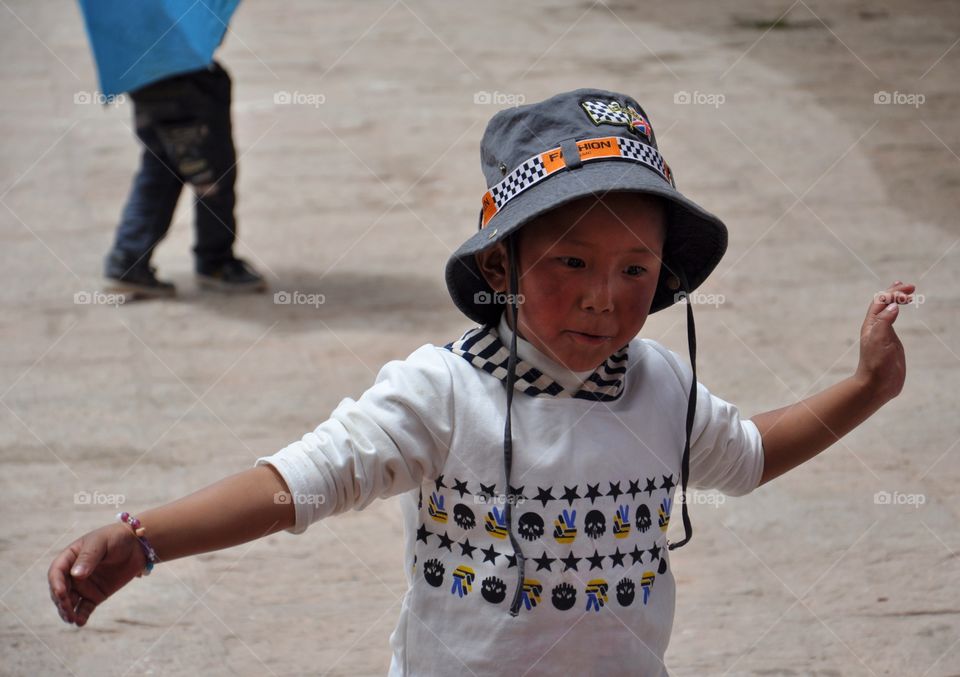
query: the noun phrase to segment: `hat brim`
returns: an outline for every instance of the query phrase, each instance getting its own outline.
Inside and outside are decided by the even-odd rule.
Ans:
[[[481,324],[497,324],[504,305],[492,302],[496,297],[477,266],[475,255],[505,239],[523,225],[543,213],[589,195],[600,197],[610,192],[633,192],[665,197],[667,208],[666,218],[667,230],[660,277],[649,313],[654,313],[677,302],[679,289],[672,279],[674,275],[686,277],[687,292],[692,292],[706,279],[722,258],[727,246],[727,229],[721,220],[684,196],[655,172],[645,167],[622,161],[608,160],[587,163],[575,169],[562,171],[532,187],[506,204],[483,229],[478,231],[449,257],[445,273],[448,290],[456,306],[471,319]]]

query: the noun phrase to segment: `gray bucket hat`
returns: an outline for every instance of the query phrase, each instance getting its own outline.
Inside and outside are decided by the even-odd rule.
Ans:
[[[471,319],[482,324],[497,324],[504,308],[479,271],[474,255],[504,240],[524,224],[543,213],[583,197],[614,192],[638,192],[665,198],[667,231],[661,273],[650,312],[655,312],[676,303],[681,285],[687,293],[697,288],[721,260],[727,246],[727,229],[720,220],[677,191],[670,168],[660,154],[654,132],[642,107],[632,97],[601,89],[580,89],[556,95],[543,101],[500,111],[489,122],[481,143],[481,161],[488,189],[483,197],[479,230],[448,259],[445,276],[449,292],[456,306]]]

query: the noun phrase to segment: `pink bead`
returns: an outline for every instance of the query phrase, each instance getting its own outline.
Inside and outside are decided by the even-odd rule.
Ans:
[[[140,523],[139,519],[135,518],[134,518],[130,520],[129,524],[135,529],[139,528],[140,527]]]
[[[122,512],[119,517],[121,521],[126,522],[127,522],[130,517],[129,513],[127,512]]]

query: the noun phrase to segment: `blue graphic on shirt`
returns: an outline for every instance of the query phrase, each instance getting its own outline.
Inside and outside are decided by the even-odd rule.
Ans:
[[[589,611],[592,609],[598,613],[607,601],[608,583],[602,579],[594,579],[588,582],[586,589],[587,601],[586,610]]]
[[[648,601],[652,586],[655,579],[655,574],[651,571],[645,571],[641,579],[641,583],[643,590],[643,604],[646,605]]]
[[[560,543],[569,543],[575,540],[577,534],[577,530],[575,523],[577,511],[575,510],[569,511],[565,509],[559,514],[554,522],[554,530],[553,535],[556,541]]]
[[[668,528],[670,520],[670,514],[672,506],[672,499],[668,497],[662,500],[658,510],[659,517],[658,522],[661,531],[665,533]]]
[[[507,534],[504,509],[498,509],[495,505],[487,514],[484,520],[484,526],[486,531],[492,536],[499,539],[505,539]]]
[[[445,498],[441,495],[439,495],[435,492],[432,492],[429,500],[428,509],[428,513],[434,521],[442,523],[447,523],[448,518],[448,514],[444,507]]]
[[[451,594],[457,594],[461,599],[471,591],[472,583],[475,578],[475,573],[473,569],[465,565],[461,565],[456,568],[453,573],[454,580],[451,590]]]
[[[533,579],[525,579],[522,592],[522,601],[526,609],[530,610],[538,605],[543,588],[542,584],[538,581]]]
[[[629,513],[629,507],[626,505],[620,505],[614,518],[613,533],[617,539],[622,539],[629,536],[631,528]]]

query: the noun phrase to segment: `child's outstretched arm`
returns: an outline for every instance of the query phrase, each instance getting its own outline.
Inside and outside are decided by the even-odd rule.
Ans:
[[[294,526],[295,510],[292,501],[277,500],[278,494],[288,494],[285,482],[271,466],[259,466],[227,478],[176,501],[136,515],[160,561],[230,547]],[[51,598],[65,622],[83,626],[97,606],[143,571],[147,558],[129,525],[116,522],[88,533],[71,544],[54,559],[47,574]]]
[[[911,302],[915,286],[897,281],[873,299],[860,332],[860,358],[855,374],[806,399],[783,408],[759,414],[751,419],[760,431],[764,450],[764,468],[760,483],[763,484],[812,458],[868,418],[887,402],[900,394],[905,378],[905,360],[903,347],[893,327],[899,313],[898,304]]]

